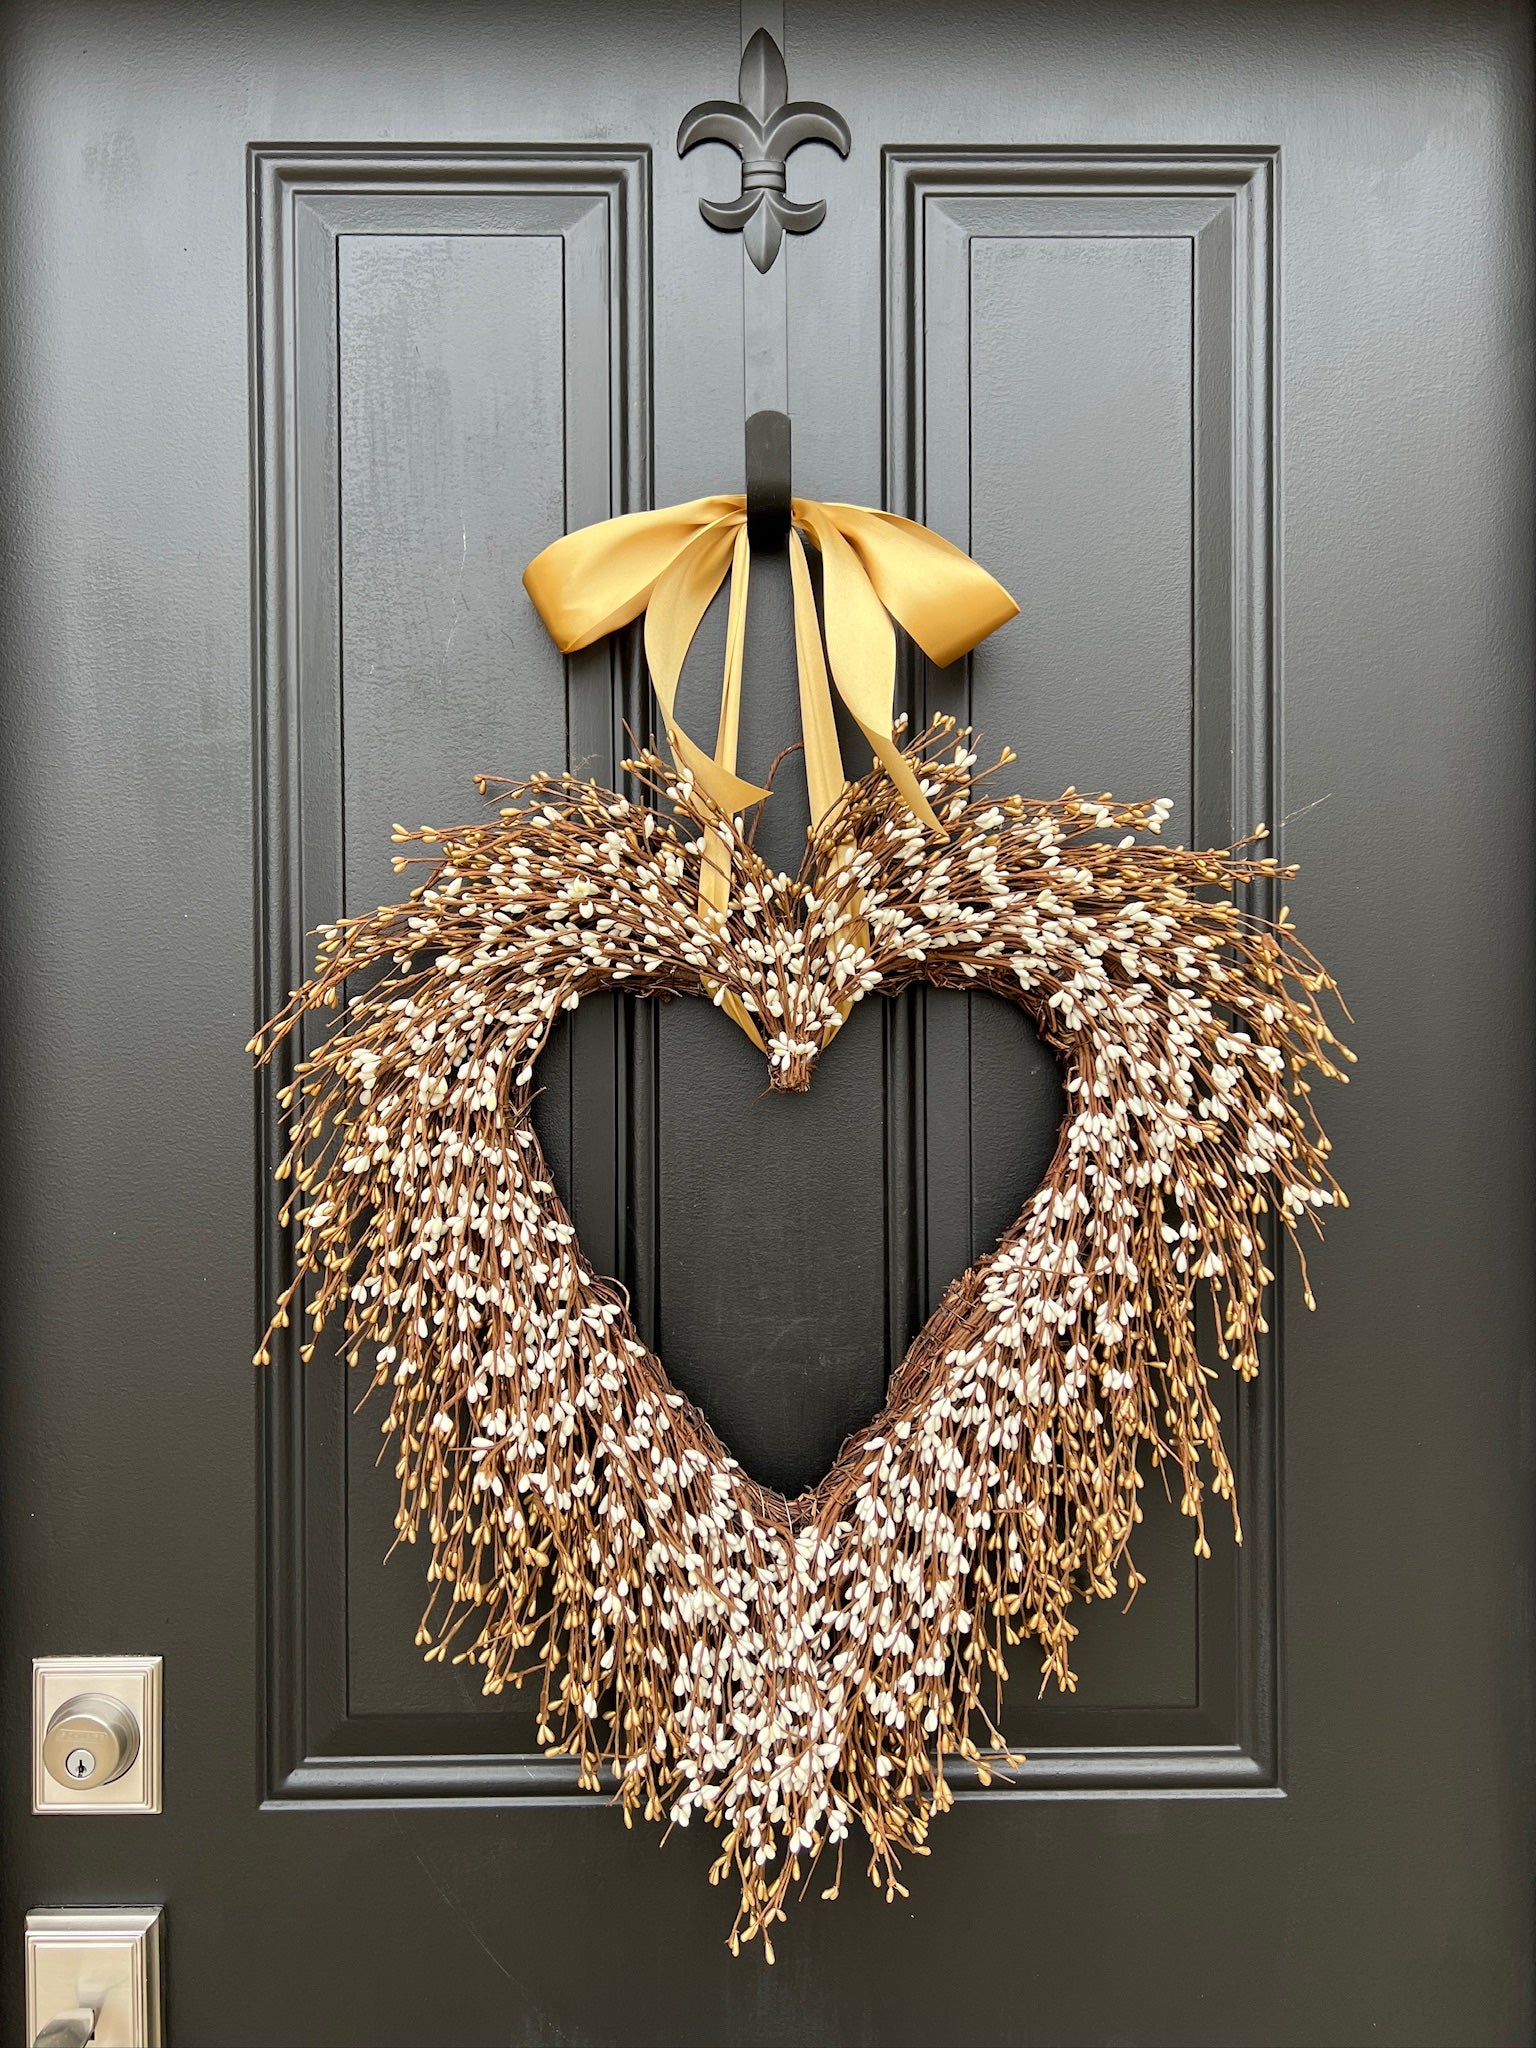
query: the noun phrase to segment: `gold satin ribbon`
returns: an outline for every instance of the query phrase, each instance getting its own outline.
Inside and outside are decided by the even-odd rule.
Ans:
[[[559,649],[574,653],[644,614],[645,655],[673,757],[724,816],[732,818],[769,794],[736,773],[750,555],[743,495],[725,494],[601,522],[561,538],[536,557],[524,572],[524,584]],[[832,683],[912,813],[935,832],[944,832],[894,734],[895,620],[939,666],[947,666],[1016,614],[1019,607],[1003,587],[964,552],[917,522],[869,508],[795,498],[789,539],[802,731],[813,831],[837,804],[847,784],[833,714]],[[719,723],[713,757],[703,751],[678,722],[673,708],[684,661],[700,623],[728,574],[731,578]],[[729,852],[717,834],[706,835],[699,902],[723,916],[729,904]],[[822,553],[826,645],[816,611],[802,531]],[[721,1004],[761,1047],[761,1036],[736,998],[727,994]]]

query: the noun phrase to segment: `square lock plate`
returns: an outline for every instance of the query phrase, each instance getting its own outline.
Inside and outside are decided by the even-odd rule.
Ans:
[[[36,1659],[33,1668],[32,1758],[33,1808],[34,1813],[159,1813],[161,1809],[161,1657],[64,1657]],[[138,1727],[136,1756],[119,1778],[88,1788],[77,1788],[54,1777],[44,1762],[44,1742],[50,1721],[69,1701],[83,1695],[95,1695],[122,1702]]]

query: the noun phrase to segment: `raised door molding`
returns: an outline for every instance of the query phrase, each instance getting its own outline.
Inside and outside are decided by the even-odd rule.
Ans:
[[[1007,740],[1034,795],[1108,783],[1105,755],[1120,754],[1118,795],[1179,797],[1175,823],[1201,843],[1224,844],[1275,816],[1274,368],[1277,151],[1228,149],[1155,150],[888,148],[884,155],[886,504],[979,555],[1021,598],[1021,625],[946,672],[914,662],[907,701],[918,724],[942,710],[978,727],[984,755]],[[1030,1709],[1026,1787],[1265,1790],[1277,1786],[1280,1674],[1276,1556],[1281,1300],[1260,1381],[1222,1400],[1239,1472],[1245,1543],[1215,1531],[1213,1560],[1189,1573],[1195,1636],[1191,1703],[1138,1710]],[[920,1297],[973,1256],[965,1198],[973,1189],[970,1134],[984,1109],[985,1018],[932,1013],[916,993],[904,1014],[914,1076],[895,1143],[925,1156],[927,1197],[892,1292]],[[1108,615],[1102,631],[1064,632],[1061,618],[1079,598]],[[1056,435],[1044,414],[1064,397],[1081,408]],[[1052,304],[1069,317],[1092,304],[1104,318],[1048,327]],[[1151,756],[1184,787],[1145,786]],[[1162,666],[1154,682],[1138,665],[1143,644]]]
[[[387,658],[388,591],[362,585],[383,572],[348,557],[347,463],[362,480],[371,473],[368,414],[346,415],[343,371],[355,343],[348,294],[365,301],[379,265],[398,250],[407,294],[411,264],[487,260],[489,303],[515,313],[526,294],[504,264],[528,261],[527,292],[543,299],[537,359],[499,365],[487,435],[499,447],[514,442],[520,389],[536,390],[561,439],[536,532],[513,537],[530,552],[559,532],[649,503],[650,154],[645,148],[341,148],[253,148],[249,169],[260,1010],[270,1015],[305,972],[305,935],[348,907],[347,746],[376,716],[378,660],[349,675],[349,627],[363,597],[379,613],[370,654]],[[461,1752],[486,1738],[487,1719],[352,1711],[349,1692],[348,1411],[359,1391],[329,1357],[304,1371],[293,1333],[262,1382],[269,1798],[407,1796],[475,1789],[507,1792],[563,1785],[566,1767],[540,1759],[498,1759],[482,1784]],[[615,773],[635,682],[622,643],[604,644],[565,663],[540,639],[520,664],[509,659],[504,732],[514,740],[520,721],[560,732],[569,764],[608,779]],[[614,1213],[583,1217],[583,1232],[600,1264],[616,1262],[628,1054],[611,1006],[578,1018],[569,1043],[569,1147]],[[260,1236],[263,1303],[280,1289],[291,1255],[270,1172],[278,1156],[277,1070],[261,1079]]]

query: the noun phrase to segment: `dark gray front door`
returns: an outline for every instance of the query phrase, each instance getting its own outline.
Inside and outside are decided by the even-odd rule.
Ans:
[[[473,814],[472,774],[577,764],[608,777],[646,703],[629,647],[559,660],[519,585],[523,563],[567,526],[739,485],[744,382],[742,248],[700,221],[697,199],[736,190],[736,160],[672,143],[692,102],[733,93],[743,25],[734,5],[31,3],[5,14],[6,951],[3,1521],[7,1730],[0,1999],[17,2040],[21,1915],[33,1904],[165,1901],[174,2044],[1518,2043],[1532,2025],[1527,1706],[1531,1261],[1530,12],[1521,6],[796,5],[783,28],[792,89],[847,116],[854,149],[797,156],[790,191],[828,198],[826,225],[782,255],[797,489],[915,514],[978,555],[1023,607],[962,673],[908,675],[913,709],[957,709],[1019,752],[1018,785],[1173,799],[1172,831],[1214,843],[1281,819],[1298,921],[1351,1000],[1359,1078],[1324,1104],[1351,1207],[1314,1261],[1316,1317],[1287,1273],[1261,1384],[1226,1400],[1249,1538],[1197,1569],[1181,1518],[1151,1493],[1136,1605],[1087,1613],[1076,1698],[1038,1700],[1031,1658],[1018,1656],[1005,1725],[1032,1760],[1017,1786],[965,1794],[890,1907],[850,1868],[840,1902],[794,1912],[775,1969],[725,1954],[731,1903],[707,1885],[708,1840],[633,1832],[537,1752],[531,1701],[482,1701],[467,1670],[418,1662],[421,1553],[388,1551],[393,1485],[338,1370],[250,1370],[277,1227],[261,1161],[270,1108],[241,1051],[258,1009],[298,974],[306,928],[394,893],[388,828]],[[821,1471],[948,1280],[994,1239],[1045,1165],[1059,1108],[1053,1067],[1013,1013],[939,997],[861,1006],[803,1098],[771,1096],[746,1040],[700,1006],[584,1009],[550,1069],[544,1128],[589,1251],[624,1281],[668,1365],[760,1477],[795,1486]],[[166,1809],[158,1819],[30,1817],[24,1675],[35,1654],[164,1653]],[[746,773],[791,737],[788,590],[766,572],[754,584]],[[788,859],[804,821],[792,763],[763,834]],[[686,684],[708,731],[709,649]]]

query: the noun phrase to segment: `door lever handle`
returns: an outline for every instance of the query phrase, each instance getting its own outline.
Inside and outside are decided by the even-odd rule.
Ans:
[[[35,2036],[33,2048],[86,2048],[94,2039],[98,2014],[92,2007],[82,2006],[59,2013],[49,2020]]]
[[[25,1938],[26,1972],[26,2022],[15,2038],[39,2048],[163,2048],[161,1969],[161,1910],[156,1907],[99,1907],[36,1909],[27,1915]]]

